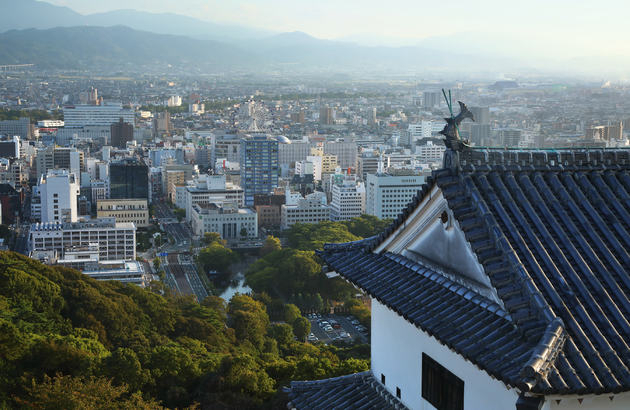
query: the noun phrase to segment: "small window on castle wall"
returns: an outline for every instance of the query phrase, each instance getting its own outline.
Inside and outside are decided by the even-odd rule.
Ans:
[[[386,379],[384,374],[381,374],[381,382],[384,386],[385,385]]]
[[[436,408],[440,410],[464,410],[464,381],[459,378],[439,363],[424,353],[422,355],[422,397]]]
[[[396,397],[399,399],[401,399],[401,389],[398,387],[396,387]]]
[[[444,210],[441,214],[440,218],[443,224],[447,224],[449,220],[449,217],[447,212],[445,211]]]

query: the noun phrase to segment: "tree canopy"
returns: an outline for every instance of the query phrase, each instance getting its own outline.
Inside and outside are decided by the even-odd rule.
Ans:
[[[237,295],[228,303],[217,297],[208,297],[200,304],[188,297],[163,296],[133,285],[116,282],[99,282],[72,269],[47,266],[21,255],[10,252],[0,252],[0,407],[85,408],[157,408],[161,406],[183,408],[196,405],[215,408],[271,408],[279,388],[292,380],[331,377],[368,369],[369,349],[358,356],[331,346],[315,346],[292,339],[291,332],[304,332],[301,324],[293,323],[280,329],[270,323],[266,305],[246,295]]]

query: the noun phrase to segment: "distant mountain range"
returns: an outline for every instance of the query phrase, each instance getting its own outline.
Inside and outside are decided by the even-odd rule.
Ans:
[[[119,68],[122,72],[131,67],[172,65],[178,67],[187,66],[208,69],[216,68],[220,69],[239,68],[260,69],[290,67],[296,71],[316,69],[345,70],[367,70],[412,69],[417,71],[430,70],[456,70],[461,67],[467,70],[489,70],[496,65],[516,67],[513,61],[497,58],[460,55],[453,53],[416,47],[365,47],[354,44],[313,38],[303,33],[285,33],[262,39],[235,44],[187,37],[138,31],[124,26],[102,27],[83,26],[79,27],[60,27],[42,30],[35,29],[13,30],[0,34],[0,64],[34,63],[41,68]]]
[[[34,63],[40,67],[72,68],[119,67],[122,72],[128,67],[188,66],[201,70],[224,69],[289,69],[295,71],[324,70],[337,71],[387,71],[399,73],[443,73],[453,75],[481,74],[491,77],[510,72],[531,73],[540,72],[536,67],[557,72],[603,72],[622,71],[630,68],[630,57],[623,55],[616,57],[585,57],[569,59],[561,55],[553,58],[534,58],[536,44],[525,44],[517,38],[470,33],[429,38],[401,47],[360,45],[353,41],[338,41],[318,39],[301,32],[278,33],[247,27],[210,22],[175,14],[159,14],[128,10],[121,10],[98,14],[82,15],[70,9],[35,0],[0,0],[0,38],[0,64]]]
[[[87,26],[112,26],[123,25],[138,30],[162,34],[184,35],[200,39],[206,39],[226,41],[236,41],[246,39],[267,37],[277,33],[265,30],[236,25],[223,24],[205,21],[172,13],[152,13],[133,10],[118,10],[109,12],[86,15],[79,14],[71,9],[36,0],[0,0],[0,32],[4,31],[34,28],[43,29],[58,27]]]

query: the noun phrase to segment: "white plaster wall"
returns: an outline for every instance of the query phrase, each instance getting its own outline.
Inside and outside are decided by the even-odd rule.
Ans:
[[[619,394],[609,394],[582,396],[567,396],[547,397],[542,410],[615,410],[626,410],[630,409],[630,392],[626,392]],[[577,399],[582,399],[582,403]],[[560,400],[559,404],[556,400]]]
[[[374,299],[372,299],[372,330],[371,345],[372,371],[376,380],[380,382],[382,373],[386,376],[386,388],[395,396],[397,386],[401,389],[401,398],[404,404],[412,409],[429,410],[435,408],[422,398],[421,391],[422,355],[423,351],[464,381],[464,409],[469,410],[497,410],[514,409],[518,396],[517,390],[507,388],[503,383],[493,378],[440,343]]]

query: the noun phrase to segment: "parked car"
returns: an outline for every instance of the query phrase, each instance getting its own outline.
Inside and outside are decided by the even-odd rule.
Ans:
[[[333,330],[332,326],[328,325],[324,327],[324,330],[327,332],[332,332]]]
[[[335,329],[340,329],[341,327],[342,326],[338,323],[335,323],[331,326]]]

